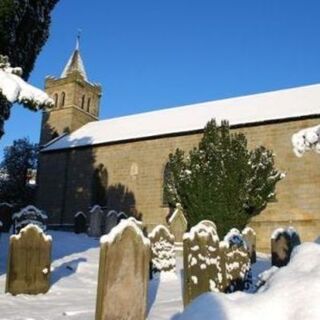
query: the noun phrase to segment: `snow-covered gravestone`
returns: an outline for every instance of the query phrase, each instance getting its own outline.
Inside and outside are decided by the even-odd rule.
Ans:
[[[45,231],[46,229],[46,225],[47,215],[43,213],[43,212],[32,205],[30,205],[13,214],[12,218],[14,222],[14,227],[16,235],[23,228],[29,224],[33,224],[38,226],[40,228]]]
[[[175,272],[176,261],[175,256],[174,237],[166,227],[162,225],[158,225],[152,230],[148,236],[150,240],[151,244],[151,249],[152,271],[153,273],[164,272]]]
[[[190,232],[184,234],[183,241],[183,253],[184,275],[184,289],[183,298],[184,306],[188,305],[190,302],[203,293],[211,291],[220,291],[223,278],[221,260],[219,254],[219,239],[214,228],[200,222],[195,226],[191,228]]]
[[[102,233],[102,230],[104,222],[103,220],[104,218],[104,213],[100,206],[98,205],[94,205],[89,212],[89,222],[88,235],[92,237],[100,237]]]
[[[123,212],[119,212],[118,215],[118,224],[121,220],[126,219],[129,217]]]
[[[256,232],[250,227],[245,227],[242,231],[242,236],[245,242],[246,242],[247,248],[249,252],[251,263],[252,264],[256,263]]]
[[[298,234],[294,228],[290,227],[285,229],[283,228],[279,228],[274,231],[271,237],[271,247],[272,265],[275,266],[280,267],[284,266],[288,264],[290,260],[290,256],[293,248],[301,243],[300,238]]]
[[[224,238],[224,241],[220,244],[220,248],[223,259],[225,263],[225,276],[224,291],[228,292],[232,292],[244,289],[247,281],[250,281],[250,270],[251,266],[249,253],[247,249],[246,244],[239,230],[234,228],[228,232]]]
[[[81,233],[86,233],[87,231],[87,218],[86,214],[80,211],[76,213],[74,217],[74,232],[78,234]]]
[[[174,236],[177,243],[181,243],[183,239],[183,236],[187,229],[187,221],[185,217],[182,208],[181,204],[177,204],[176,208],[172,215],[171,216],[168,221],[169,227],[171,232]]]
[[[36,225],[30,224],[21,230],[19,234],[10,237],[7,273],[6,282],[6,291],[14,295],[19,294],[33,294],[46,293],[49,289],[50,285],[49,282],[50,274],[51,254],[52,240],[50,236],[45,235],[41,229]]]
[[[108,234],[116,225],[117,227],[118,221],[118,214],[115,210],[111,210],[107,213],[106,217],[105,222],[104,234]]]
[[[99,268],[96,310],[96,320],[116,319],[137,320],[146,320],[147,296],[147,292],[149,273],[150,249],[150,243],[149,239],[145,237],[133,218],[131,219],[123,220],[108,234],[101,237],[101,241]]]

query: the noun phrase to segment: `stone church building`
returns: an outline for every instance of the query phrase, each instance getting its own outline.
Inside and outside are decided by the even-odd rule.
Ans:
[[[215,118],[218,122],[225,119],[229,120],[232,130],[245,133],[250,149],[262,145],[274,151],[276,158],[276,167],[287,175],[277,186],[277,201],[268,204],[265,210],[251,221],[251,225],[257,230],[258,249],[268,249],[270,236],[275,227],[292,225],[297,228],[303,240],[313,240],[320,235],[320,156],[311,152],[306,154],[303,158],[297,158],[292,151],[291,140],[292,134],[303,128],[315,125],[320,123],[320,85],[313,85],[196,104],[104,120],[99,120],[100,99],[102,88],[88,80],[78,47],[76,47],[60,78],[47,77],[44,90],[55,100],[55,107],[43,113],[43,117],[40,142],[42,146],[38,174],[38,207],[48,212],[49,224],[62,226],[73,224],[74,214],[79,211],[87,212],[92,205],[99,203],[107,209],[116,209],[141,217],[144,223],[150,228],[160,223],[166,223],[170,211],[163,196],[163,186],[168,155],[178,147],[187,151],[197,145],[202,135],[203,128],[210,119]]]

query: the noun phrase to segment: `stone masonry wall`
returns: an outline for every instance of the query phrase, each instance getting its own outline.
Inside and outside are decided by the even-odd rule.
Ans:
[[[74,213],[80,211],[86,212],[90,205],[93,171],[99,164],[103,164],[108,174],[108,187],[113,187],[113,198],[120,183],[133,197],[130,202],[134,207],[134,211],[142,214],[142,218],[150,231],[156,224],[165,224],[169,208],[163,207],[163,172],[170,152],[174,152],[177,147],[188,150],[197,145],[202,134],[185,135],[151,139],[108,145],[104,145],[67,151],[43,153],[41,157],[41,165],[39,175],[39,195],[38,206],[47,211],[51,223],[59,223],[60,214],[63,213],[63,223],[72,223]],[[247,136],[250,149],[261,144],[274,151],[276,157],[276,166],[287,175],[285,179],[278,183],[277,192],[277,201],[271,204],[258,216],[250,223],[257,233],[257,250],[268,250],[270,236],[275,227],[292,225],[297,229],[303,240],[313,240],[320,234],[320,171],[319,166],[320,156],[311,152],[306,154],[303,158],[298,158],[292,153],[291,138],[292,134],[300,129],[318,124],[320,119],[305,119],[233,129],[242,132]],[[64,170],[64,165],[68,161],[68,170]],[[67,186],[63,181],[63,177],[67,177]],[[63,192],[66,196],[63,201]]]

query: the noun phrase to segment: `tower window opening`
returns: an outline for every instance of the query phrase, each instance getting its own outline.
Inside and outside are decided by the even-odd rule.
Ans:
[[[60,105],[62,108],[65,104],[65,92],[62,92],[61,96],[61,100]]]
[[[81,108],[84,109],[85,101],[85,95],[83,95],[81,101]]]
[[[54,95],[54,107],[57,108],[58,104],[58,95],[56,92]]]
[[[91,111],[90,110],[90,106],[91,100],[92,99],[88,98],[87,105],[87,112]]]

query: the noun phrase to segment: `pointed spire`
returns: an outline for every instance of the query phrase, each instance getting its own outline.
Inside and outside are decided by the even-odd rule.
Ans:
[[[75,50],[74,50],[65,67],[61,75],[61,78],[67,77],[67,76],[75,71],[79,72],[87,82],[88,80],[84,66],[83,61],[80,54],[80,33],[81,31],[79,30],[77,35],[76,42]]]

